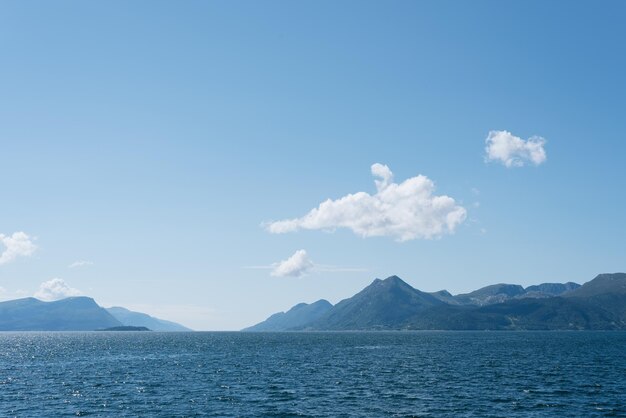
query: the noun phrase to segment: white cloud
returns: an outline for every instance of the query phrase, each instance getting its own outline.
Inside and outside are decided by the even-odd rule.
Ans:
[[[72,263],[67,267],[72,268],[76,268],[93,265],[94,263],[90,261],[83,260],[79,260]]]
[[[0,244],[6,248],[0,254],[0,265],[11,262],[16,258],[20,256],[29,256],[33,254],[37,247],[32,241],[32,239],[25,232],[16,232],[11,235],[0,234]]]
[[[46,301],[52,301],[61,299],[72,296],[78,296],[83,293],[77,289],[71,287],[63,280],[58,278],[54,278],[41,284],[34,296],[39,299]]]
[[[509,168],[514,167],[522,167],[528,162],[538,165],[544,163],[547,158],[544,146],[546,142],[544,138],[537,136],[530,137],[528,140],[524,140],[519,137],[513,135],[507,131],[490,131],[486,140],[485,157],[486,161],[497,161]]]
[[[363,268],[346,267],[318,264],[312,261],[305,250],[297,250],[292,256],[285,260],[267,265],[248,266],[242,268],[251,269],[272,269],[271,276],[283,277],[287,276],[298,277],[310,272],[362,272],[368,270]]]
[[[296,251],[292,256],[287,259],[274,264],[271,274],[272,276],[281,277],[300,277],[313,269],[314,265],[312,261],[309,258],[305,250],[301,249]]]
[[[265,226],[270,233],[284,233],[296,231],[300,229],[319,230],[332,230],[336,228],[346,228],[363,237],[390,236],[399,241],[406,241],[419,238],[426,239],[436,238],[448,233],[452,233],[466,218],[466,209],[458,205],[453,198],[445,195],[434,195],[435,185],[430,179],[422,175],[410,178],[399,184],[393,182],[393,175],[388,166],[376,163],[371,166],[371,173],[382,180],[375,180],[377,191],[373,196],[363,191],[347,195],[336,200],[328,199],[302,217],[266,223]]]

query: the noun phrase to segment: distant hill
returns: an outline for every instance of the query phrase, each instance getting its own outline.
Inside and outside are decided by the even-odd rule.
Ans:
[[[242,331],[280,331],[299,328],[316,320],[326,313],[333,306],[327,301],[323,299],[310,304],[301,303],[293,307],[288,312],[280,312],[273,315],[264,321],[251,327],[246,328]]]
[[[3,302],[0,302],[0,331],[84,331],[115,327],[124,325],[108,312],[97,304],[91,297],[72,297],[52,302],[44,302],[34,298],[26,298]]]
[[[174,322],[168,321],[153,317],[144,313],[131,311],[122,307],[112,307],[106,309],[108,312],[125,326],[144,327],[154,331],[192,331],[190,329]]]
[[[142,313],[130,311],[124,308],[118,307],[106,309],[101,307],[91,298],[83,296],[66,298],[61,300],[49,302],[42,301],[32,297],[8,301],[0,302],[0,331],[87,331],[113,329],[146,328],[157,331],[190,331],[190,329],[176,323],[155,318]]]
[[[377,279],[356,295],[340,302],[318,318],[296,327],[276,325],[272,330],[459,330],[604,330],[626,329],[626,273],[610,274],[602,274],[582,286],[575,283],[545,283],[525,288],[519,285],[499,284],[488,286],[466,294],[453,296],[445,290],[431,293],[425,293],[415,289],[395,275],[383,280]]]

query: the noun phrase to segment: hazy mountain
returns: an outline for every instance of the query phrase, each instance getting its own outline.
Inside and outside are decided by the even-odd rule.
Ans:
[[[481,288],[470,293],[457,295],[454,298],[461,304],[467,304],[480,306],[503,302],[510,299],[524,294],[525,292],[524,288],[520,285],[508,284],[495,284]]]
[[[309,324],[303,328],[312,329],[337,330],[347,329],[354,330],[400,328],[412,317],[418,313],[432,307],[446,304],[434,296],[415,289],[395,275],[383,280],[377,279],[370,285],[354,296],[338,303],[319,319]]]
[[[557,296],[576,289],[582,286],[578,284],[571,282],[565,283],[543,283],[538,285],[528,286],[525,290],[526,294],[532,294],[552,296]]]
[[[434,292],[430,292],[429,294],[442,301],[448,304],[454,305],[458,305],[461,304],[453,295],[446,290],[439,290],[441,291]]]
[[[108,312],[125,326],[138,327],[145,327],[153,331],[190,331],[192,330],[177,323],[160,319],[143,313],[131,311],[122,307],[105,308]]]
[[[463,330],[539,330],[626,329],[626,273],[602,274],[582,286],[575,283],[546,283],[526,288],[518,285],[500,284],[485,287],[467,294],[453,296],[447,291],[425,293],[415,289],[396,276],[382,280],[378,279],[354,296],[340,302],[317,319],[295,329],[306,330],[366,330],[403,329],[426,330],[430,329]],[[277,326],[273,330],[289,329]]]
[[[299,328],[304,326],[318,319],[333,307],[328,301],[322,299],[316,302],[310,304],[302,303],[296,305],[286,312],[280,312],[271,316],[266,320],[260,323],[245,329],[242,331],[281,331]]]
[[[93,330],[121,326],[121,322],[114,318],[111,314],[101,307],[92,299],[88,297],[72,297],[61,300],[50,302],[44,302],[34,298],[27,298],[3,302],[0,302],[0,330],[5,331],[56,331],[79,330]]]

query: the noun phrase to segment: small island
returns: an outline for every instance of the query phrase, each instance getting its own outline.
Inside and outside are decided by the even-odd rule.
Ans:
[[[148,328],[143,326],[114,326],[116,327],[112,327],[96,330],[99,331],[152,331]]]

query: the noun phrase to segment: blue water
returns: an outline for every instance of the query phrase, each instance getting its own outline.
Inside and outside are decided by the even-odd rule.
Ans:
[[[503,417],[522,416],[626,416],[626,332],[451,332],[327,333],[120,333],[93,332],[85,333],[0,333],[0,416],[147,416],[151,417],[202,416],[453,416]]]

